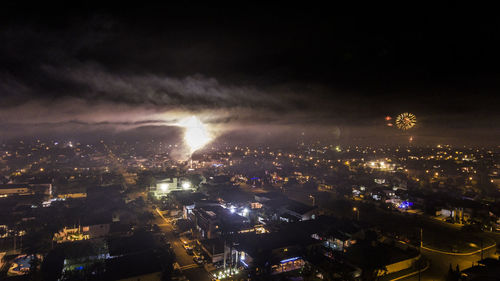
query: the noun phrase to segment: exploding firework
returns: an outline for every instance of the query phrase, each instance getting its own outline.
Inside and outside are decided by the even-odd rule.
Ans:
[[[416,121],[416,117],[414,114],[405,112],[397,116],[395,123],[397,127],[398,128],[402,130],[408,130],[412,128],[416,125],[417,119]]]
[[[191,116],[182,120],[178,125],[185,128],[185,132],[184,137],[185,143],[189,146],[191,155],[195,151],[201,148],[211,141],[212,139],[210,136],[208,131],[203,123],[195,116]]]

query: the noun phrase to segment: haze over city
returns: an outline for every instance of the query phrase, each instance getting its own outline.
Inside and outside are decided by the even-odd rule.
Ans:
[[[499,58],[495,51],[499,43],[494,19],[480,19],[472,23],[457,16],[443,17],[439,15],[382,17],[377,15],[355,17],[330,15],[329,11],[316,7],[283,9],[272,5],[267,9],[254,6],[232,12],[212,7],[173,7],[167,10],[154,8],[120,9],[106,5],[96,10],[85,7],[74,7],[61,14],[58,9],[35,7],[20,11],[5,9],[2,13],[1,86],[3,100],[0,118],[3,131],[2,138],[37,135],[91,137],[116,133],[134,134],[134,129],[148,129],[150,136],[161,135],[168,126],[187,115],[195,115],[224,135],[243,131],[245,135],[275,135],[270,140],[279,140],[281,134],[296,136],[307,130],[307,135],[348,142],[397,143],[403,140],[398,131],[384,127],[383,117],[410,111],[419,117],[419,125],[414,129],[415,141],[427,144],[444,142],[494,144],[500,133],[497,124],[498,85],[495,66]]]

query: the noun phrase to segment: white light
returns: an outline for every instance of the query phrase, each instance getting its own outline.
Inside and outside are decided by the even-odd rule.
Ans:
[[[243,216],[244,215],[248,214],[249,211],[248,208],[244,208],[243,212]]]
[[[191,153],[201,148],[205,145],[212,140],[204,124],[195,116],[191,116],[191,117],[183,119],[178,125],[185,128],[184,140],[186,144],[190,147]]]
[[[230,207],[230,211],[231,213],[235,213],[236,209],[235,211],[235,207],[231,206],[233,207]]]
[[[183,189],[189,189],[191,186],[192,185],[188,182],[183,182],[182,185]]]
[[[170,185],[167,184],[160,184],[160,189],[164,192],[168,190],[168,186]]]

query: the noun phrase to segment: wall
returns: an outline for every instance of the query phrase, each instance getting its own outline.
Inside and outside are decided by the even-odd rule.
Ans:
[[[386,266],[387,270],[386,274],[388,274],[400,271],[412,267],[415,262],[421,257],[420,254],[418,256],[398,262],[391,264],[390,264]]]

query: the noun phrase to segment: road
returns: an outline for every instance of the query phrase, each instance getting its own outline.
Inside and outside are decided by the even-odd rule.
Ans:
[[[160,215],[159,210],[153,210],[154,215],[155,213],[155,218],[153,223],[157,224],[165,235],[168,241],[170,242],[176,256],[176,260],[179,264],[183,273],[189,280],[194,281],[210,281],[211,279],[208,273],[204,268],[199,266],[193,262],[193,256],[188,255],[182,245],[182,243],[179,238],[174,235],[172,223],[166,218]]]
[[[449,269],[450,263],[454,271],[458,263],[460,271],[466,269],[472,266],[473,262],[475,265],[481,258],[481,253],[478,253],[470,255],[456,255],[444,254],[430,251],[423,249],[422,252],[423,256],[427,258],[430,262],[430,266],[429,269],[422,273],[420,280],[425,281],[445,281]],[[496,249],[495,247],[488,249],[483,251],[483,258],[494,256]],[[408,278],[400,279],[402,281],[415,281],[419,280],[417,274]]]

